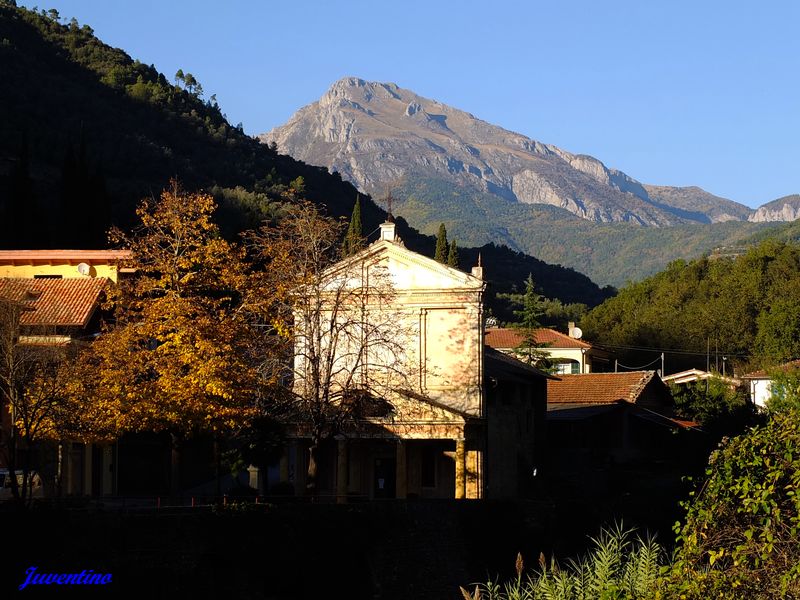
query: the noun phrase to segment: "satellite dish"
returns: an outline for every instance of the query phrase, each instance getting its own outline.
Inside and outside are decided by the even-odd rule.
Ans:
[[[91,271],[91,267],[88,263],[82,262],[77,265],[77,269],[80,274],[83,275],[89,275]]]
[[[583,333],[581,329],[577,327],[573,327],[570,332],[570,336],[575,339],[579,339],[582,337]]]

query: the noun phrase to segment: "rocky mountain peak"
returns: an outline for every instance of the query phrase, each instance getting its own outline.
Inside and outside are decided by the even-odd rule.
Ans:
[[[368,103],[374,99],[401,99],[397,92],[399,88],[396,84],[388,83],[368,82],[362,79],[355,77],[347,77],[339,80],[333,84],[320,100],[320,105],[329,105],[334,104],[343,98],[354,102],[363,103]]]
[[[388,186],[448,190],[448,197],[470,194],[485,197],[489,201],[552,205],[588,220],[603,222],[619,221],[659,227],[689,222],[707,222],[747,219],[752,211],[743,205],[711,195],[698,188],[676,188],[646,186],[621,171],[608,167],[592,155],[575,154],[483,121],[468,113],[420,95],[391,83],[371,82],[353,76],[336,81],[320,100],[298,111],[286,124],[258,137],[266,142],[276,142],[280,150],[306,162],[333,170],[368,194],[384,193]]]

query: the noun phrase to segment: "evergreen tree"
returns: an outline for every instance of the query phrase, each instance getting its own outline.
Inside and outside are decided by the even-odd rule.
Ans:
[[[530,273],[525,285],[525,292],[523,296],[522,309],[514,313],[520,319],[515,325],[523,335],[523,340],[516,348],[521,358],[529,364],[546,369],[550,367],[547,353],[540,349],[545,346],[536,341],[536,330],[541,327],[540,319],[544,313],[543,297],[536,292],[534,279]]]
[[[454,268],[458,268],[459,262],[458,250],[456,240],[452,240],[449,245],[449,249],[447,257],[447,265]]]
[[[184,87],[189,93],[199,97],[204,92],[200,83],[193,74],[187,72],[183,79]],[[177,73],[176,76],[177,79]]]
[[[358,194],[356,200],[352,213],[351,218],[345,237],[343,245],[343,256],[349,256],[356,253],[364,246],[363,231],[361,217],[361,212],[360,197]]]
[[[435,260],[441,263],[447,263],[448,247],[447,234],[445,224],[441,223],[438,230],[436,245],[435,256],[434,255]]]
[[[515,311],[515,315],[519,318],[519,326],[527,330],[532,330],[540,328],[541,324],[539,320],[544,313],[543,301],[543,297],[536,292],[534,279],[530,273],[525,283],[525,292],[523,296],[523,305],[521,311]]]

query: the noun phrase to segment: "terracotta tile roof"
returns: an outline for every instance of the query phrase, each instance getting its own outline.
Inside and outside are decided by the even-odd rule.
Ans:
[[[775,370],[788,371],[796,368],[800,368],[800,359],[797,359],[774,367],[770,369],[762,369],[743,375],[741,379],[771,379],[771,372]]]
[[[500,349],[508,349],[515,348],[523,342],[524,336],[520,330],[512,328],[487,328],[485,332],[485,344],[493,348]],[[536,342],[550,348],[591,348],[590,344],[548,328],[535,329],[535,338]]]
[[[71,326],[86,327],[98,304],[101,293],[108,280],[104,278],[74,278],[52,279],[8,278],[0,278],[0,296],[32,307],[34,311],[24,311],[20,318],[21,325],[38,326],[46,325],[55,326]]]
[[[579,404],[608,404],[623,401],[635,403],[646,386],[655,376],[655,371],[634,371],[619,373],[598,373],[567,375],[559,375],[559,380],[547,380],[547,405],[560,403]]]

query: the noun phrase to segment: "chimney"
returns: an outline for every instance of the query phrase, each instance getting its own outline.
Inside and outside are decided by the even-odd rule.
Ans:
[[[575,323],[573,322],[568,322],[568,335],[571,337],[573,337],[573,331],[575,328]]]
[[[380,225],[380,240],[384,240],[390,242],[395,242],[396,239],[395,224],[394,222],[386,221]]]
[[[481,255],[479,252],[478,258],[478,262],[477,266],[472,267],[471,272],[472,276],[478,279],[483,280],[483,268],[481,262]]]

